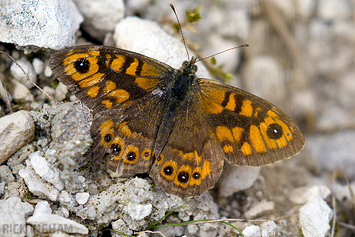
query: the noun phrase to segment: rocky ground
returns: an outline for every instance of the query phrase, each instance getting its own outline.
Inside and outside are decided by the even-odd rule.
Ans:
[[[0,50],[12,56],[28,75],[29,79],[41,87],[48,96],[28,82],[23,73],[5,53],[0,56],[0,236],[82,236],[120,236],[117,231],[131,235],[146,230],[168,212],[179,207],[160,224],[166,224],[205,219],[231,219],[231,223],[242,231],[244,236],[355,236],[354,216],[355,162],[355,30],[355,2],[350,0],[306,0],[170,1],[131,0],[127,1],[29,1],[0,2]],[[198,197],[185,200],[165,193],[146,176],[114,179],[109,176],[104,163],[93,160],[88,151],[92,142],[89,131],[92,118],[90,112],[53,76],[48,63],[51,54],[56,50],[76,44],[103,44],[123,48],[146,55],[178,68],[187,57],[180,35],[175,26],[176,19],[168,4],[175,5],[190,53],[204,57],[241,44],[250,44],[248,48],[235,49],[216,56],[216,63],[206,60],[198,64],[200,77],[214,78],[244,89],[266,99],[284,110],[302,129],[306,142],[305,148],[293,158],[265,167],[235,167],[226,165],[222,176],[214,189]],[[225,224],[215,222],[154,228],[161,233],[140,233],[140,236],[239,236],[238,231]],[[190,10],[190,17],[200,14],[201,20],[193,23],[186,21],[185,10]],[[48,97],[56,99],[67,103],[57,103]]]

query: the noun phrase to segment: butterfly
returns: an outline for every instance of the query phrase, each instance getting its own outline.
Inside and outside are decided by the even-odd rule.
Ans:
[[[164,63],[138,53],[112,47],[89,45],[71,47],[55,52],[50,59],[50,66],[55,76],[91,110],[94,116],[91,128],[91,135],[93,140],[92,151],[95,158],[101,160],[104,156],[108,156],[108,169],[112,175],[124,177],[146,173],[166,192],[183,198],[197,196],[205,192],[214,186],[222,172],[225,161],[235,165],[260,166],[276,162],[297,154],[303,147],[305,143],[302,133],[296,124],[281,110],[267,101],[243,90],[214,80],[200,78],[196,76],[196,58],[183,62],[181,68],[175,69]]]

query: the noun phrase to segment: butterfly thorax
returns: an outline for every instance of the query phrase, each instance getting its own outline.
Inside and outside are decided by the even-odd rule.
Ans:
[[[190,61],[184,61],[180,69],[175,70],[174,74],[175,76],[175,82],[173,88],[172,86],[172,91],[175,98],[179,100],[183,99],[186,95],[188,93],[189,89],[192,85],[193,81],[196,79],[196,75],[197,67],[194,63],[196,61],[192,61],[195,60],[193,59]]]

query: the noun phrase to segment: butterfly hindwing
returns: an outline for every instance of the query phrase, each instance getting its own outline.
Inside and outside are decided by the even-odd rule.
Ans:
[[[158,185],[168,192],[183,197],[188,197],[200,195],[215,185],[222,171],[224,162],[223,159],[224,155],[217,139],[208,123],[205,112],[200,109],[202,105],[200,95],[197,87],[190,90],[186,100],[179,106],[174,115],[173,125],[167,142],[159,157],[155,159],[149,174]]]

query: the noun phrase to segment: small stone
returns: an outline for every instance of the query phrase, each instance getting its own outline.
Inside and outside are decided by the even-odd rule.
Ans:
[[[232,166],[234,165],[225,164],[223,173],[219,180],[218,185],[219,189],[218,190],[220,197],[227,197],[232,195],[236,192],[247,189],[252,186],[259,174],[260,168],[261,167]]]
[[[10,197],[0,204],[0,232],[1,234],[5,234],[7,236],[25,236],[26,225],[25,222],[25,216],[21,202],[21,199],[17,197]]]
[[[274,235],[276,235],[275,230],[277,228],[277,224],[273,221],[266,221],[268,222],[263,222],[260,226],[261,231],[262,233],[262,237],[276,236]]]
[[[21,147],[32,140],[34,136],[34,123],[31,116],[27,111],[22,110],[15,113],[0,118],[0,164],[7,160],[7,159]]]
[[[0,185],[0,196],[2,196],[5,192],[5,185],[6,183],[5,182],[1,182]]]
[[[32,215],[34,211],[34,207],[30,204],[26,202],[22,202],[21,204],[22,204],[23,211],[24,213],[26,218],[31,215]]]
[[[0,167],[0,182],[4,182],[9,183],[14,181],[15,179],[10,169],[7,165],[3,165],[1,166]]]
[[[27,219],[27,223],[33,225],[37,231],[41,232],[42,233],[54,233],[58,231],[64,232],[70,234],[81,234],[86,235],[89,231],[85,226],[74,221],[70,220],[58,215],[55,215],[44,212],[35,212],[35,214]]]
[[[193,236],[196,235],[197,231],[198,233],[199,227],[196,225],[187,225],[187,227],[186,227],[189,234]]]
[[[48,202],[46,201],[41,201],[37,203],[35,208],[34,215],[37,215],[39,213],[44,213],[51,214],[52,212],[52,210]]]
[[[117,232],[121,232],[124,233],[128,235],[130,235],[134,232],[128,228],[126,224],[122,219],[119,219],[116,221],[111,222],[112,228],[112,229],[116,231],[110,231],[112,232],[110,233],[114,235],[112,236],[122,236],[118,234],[117,235],[116,230]]]
[[[317,196],[312,196],[306,204],[300,208],[299,212],[299,216],[302,232],[305,237],[323,236],[327,233],[330,228],[329,222],[333,216],[333,212],[325,201],[321,197]]]
[[[48,78],[52,76],[53,74],[53,73],[50,67],[48,66],[50,65],[46,65],[44,69],[44,76]]]
[[[247,226],[242,232],[244,236],[245,237],[261,237],[261,232],[259,227],[254,225],[250,225],[252,226]]]
[[[246,212],[244,214],[247,219],[252,219],[258,216],[265,214],[274,210],[274,202],[260,201],[262,202],[260,202],[253,206]]]
[[[75,198],[78,204],[82,205],[86,203],[88,200],[90,196],[90,194],[86,192],[82,193],[77,193],[75,196]]]
[[[127,207],[127,211],[128,213],[132,218],[133,219],[137,221],[141,220],[148,216],[152,211],[152,205],[150,204],[143,205],[139,204],[129,203]]]
[[[52,184],[60,191],[64,189],[64,184],[62,180],[60,178],[60,172],[58,168],[54,167],[50,167],[50,166],[46,159],[39,155],[41,153],[38,151],[33,153],[29,156],[29,158],[32,166],[38,175],[43,179]]]
[[[124,11],[125,9],[123,0],[107,0],[103,1],[89,0],[83,1],[76,1],[77,6],[84,17],[84,21],[81,25],[82,28],[94,38],[99,40],[103,40],[106,34],[113,31],[115,26],[118,22],[124,18]]]
[[[122,48],[143,54],[163,62],[175,68],[180,68],[183,61],[186,61],[186,51],[180,39],[175,38],[168,34],[155,22],[141,19],[137,17],[126,17],[115,26],[114,37],[116,46]],[[199,64],[197,73],[198,77],[207,78],[211,78],[206,68],[201,64]],[[140,39],[144,39],[145,43],[143,45]],[[123,35],[126,37],[121,37]]]
[[[32,63],[33,67],[34,70],[37,75],[39,75],[43,72],[44,68],[44,62],[38,58],[34,58]]]
[[[28,88],[32,88],[37,81],[37,76],[35,72],[31,63],[25,59],[21,59],[17,61],[18,65],[14,62],[11,65],[10,69],[11,73],[14,78],[15,79],[22,83]],[[27,80],[30,80],[34,83],[32,83],[29,81]],[[20,66],[20,67],[18,66],[19,64]],[[23,69],[24,71],[21,70]],[[28,75],[28,79],[27,77]]]
[[[68,92],[68,88],[62,83],[60,82],[56,88],[55,91],[55,98],[59,101],[61,101],[65,99]]]
[[[34,98],[30,90],[22,83],[15,80],[14,80],[10,83],[12,83],[11,93],[12,97],[13,100],[18,101],[34,101]]]
[[[14,44],[25,47],[27,53],[34,49],[33,45],[40,48],[46,48],[59,49],[66,46],[72,46],[75,42],[75,33],[83,19],[74,2],[70,0],[56,1],[36,0],[31,2],[14,0],[2,4],[2,7],[0,17],[0,41]],[[5,9],[7,14],[4,13]],[[12,24],[6,24],[10,22]]]
[[[59,210],[62,214],[63,217],[68,218],[70,213],[69,214],[69,210],[64,207],[60,207]]]
[[[318,13],[317,11],[318,16],[324,20],[333,20],[348,19],[350,18],[352,14],[351,5],[348,0],[319,0],[317,10],[318,8]]]
[[[289,199],[293,202],[299,204],[305,204],[307,201],[308,203],[309,198],[313,196],[319,196],[323,199],[327,198],[331,193],[331,191],[328,187],[324,186],[313,186],[311,187],[303,187],[292,190],[290,194]]]
[[[56,201],[58,197],[59,193],[58,189],[41,179],[34,170],[28,160],[26,168],[19,171],[19,175],[24,179],[27,186],[30,192],[37,196],[42,197],[48,198],[52,201]]]

